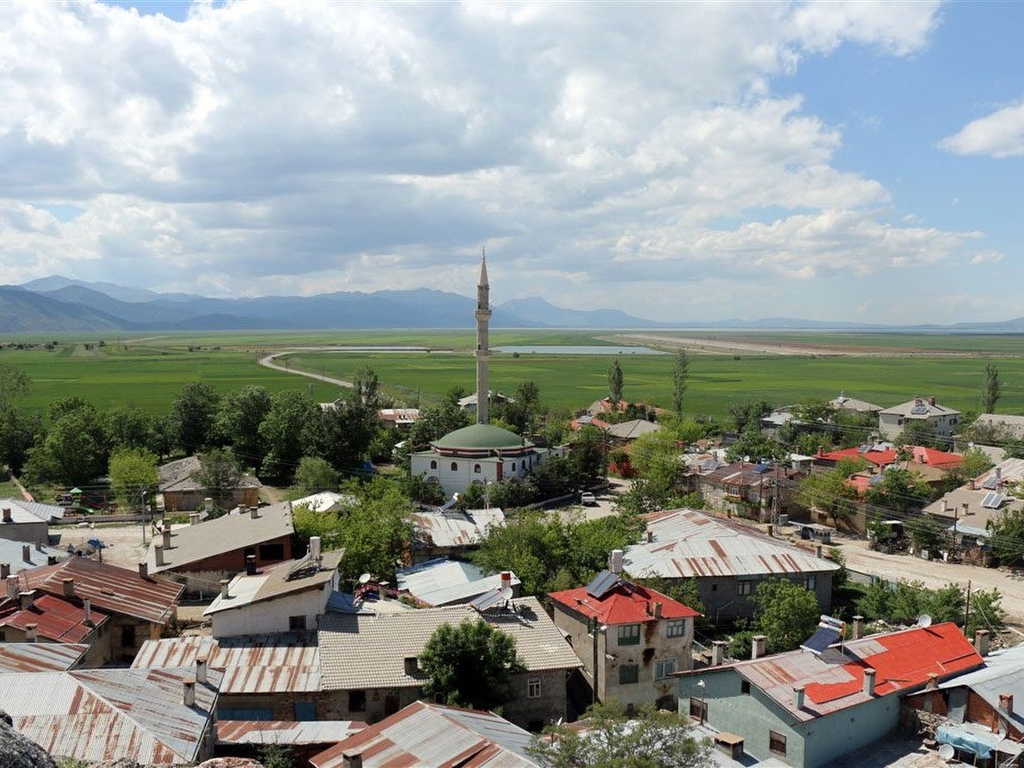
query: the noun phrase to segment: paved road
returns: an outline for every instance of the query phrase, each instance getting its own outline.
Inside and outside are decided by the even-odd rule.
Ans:
[[[353,388],[353,383],[351,382],[280,365],[275,362],[276,358],[300,351],[345,351],[349,348],[341,347],[299,347],[288,350],[267,355],[259,360],[259,365],[271,369],[287,373],[301,375],[315,380],[345,388]]]

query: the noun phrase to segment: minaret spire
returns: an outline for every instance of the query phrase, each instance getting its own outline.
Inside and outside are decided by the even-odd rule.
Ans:
[[[477,423],[482,424],[488,423],[489,390],[488,361],[489,356],[488,335],[488,329],[489,319],[492,313],[489,307],[489,286],[486,265],[486,257],[485,250],[482,246],[480,275],[477,290],[477,304],[475,315],[477,325],[476,366]]]

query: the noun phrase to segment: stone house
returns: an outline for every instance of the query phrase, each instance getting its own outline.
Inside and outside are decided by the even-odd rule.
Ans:
[[[884,440],[894,440],[908,425],[915,424],[925,425],[934,431],[937,436],[950,439],[948,444],[952,445],[952,435],[959,423],[960,411],[938,404],[935,397],[926,398],[916,397],[909,401],[878,411],[879,431]]]
[[[158,491],[163,497],[163,508],[168,511],[191,511],[201,509],[210,492],[194,477],[201,469],[201,463],[198,456],[191,456],[185,458],[169,462],[159,467]],[[231,495],[231,504],[241,506],[250,507],[259,504],[259,492],[262,485],[258,479],[251,475],[243,474]]]

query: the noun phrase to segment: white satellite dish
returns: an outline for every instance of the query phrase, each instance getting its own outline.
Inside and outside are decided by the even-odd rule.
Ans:
[[[372,575],[369,573],[363,573],[358,579],[358,584],[366,584],[372,579]]]
[[[942,744],[938,749],[938,754],[944,761],[949,762],[954,758],[955,751],[954,747],[948,744]]]
[[[513,590],[510,585],[506,585],[501,588],[501,597],[507,601],[512,599],[513,595]]]
[[[923,628],[931,627],[932,621],[932,617],[927,614],[923,614],[918,616],[916,622],[916,626]]]

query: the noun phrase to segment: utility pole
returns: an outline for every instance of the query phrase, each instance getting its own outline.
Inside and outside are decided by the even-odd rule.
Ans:
[[[971,592],[971,580],[968,581],[966,596],[965,614],[964,625],[964,633],[966,636],[968,630],[970,610]]]

